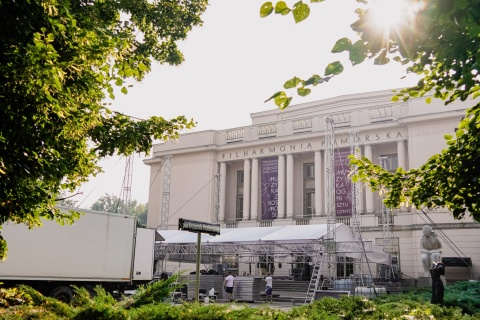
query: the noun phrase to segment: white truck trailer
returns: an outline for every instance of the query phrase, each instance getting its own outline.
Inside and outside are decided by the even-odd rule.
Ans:
[[[8,223],[4,224],[1,233],[8,245],[8,259],[0,264],[0,281],[6,286],[25,284],[31,286],[45,295],[53,297],[69,303],[73,295],[71,285],[87,288],[91,293],[96,285],[100,285],[113,294],[123,293],[125,289],[129,289],[143,283],[147,283],[153,279],[153,266],[155,239],[155,230],[140,228],[136,228],[136,217],[124,215],[81,210],[85,213],[72,225],[60,225],[53,221],[43,221],[43,226],[29,230],[25,225]]]

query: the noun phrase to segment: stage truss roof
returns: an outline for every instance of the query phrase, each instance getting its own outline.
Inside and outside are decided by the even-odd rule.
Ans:
[[[290,261],[293,256],[313,256],[318,252],[325,252],[325,246],[332,243],[326,238],[327,232],[327,224],[316,224],[312,225],[295,225],[264,227],[230,228],[222,229],[219,236],[213,236],[206,234],[201,235],[201,256],[203,262],[218,262],[221,256],[237,256],[239,262],[258,262],[259,256],[274,256],[276,262]],[[157,230],[158,234],[165,240],[156,243],[154,256],[158,259],[165,259],[179,261],[195,261],[197,250],[197,234],[192,232],[177,230]],[[388,255],[372,242],[364,240],[363,243],[356,241],[351,228],[345,224],[336,223],[336,247],[337,255],[355,258],[365,258],[364,250],[369,263],[388,263]]]

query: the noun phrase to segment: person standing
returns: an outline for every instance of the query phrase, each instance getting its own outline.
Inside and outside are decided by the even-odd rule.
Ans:
[[[232,302],[234,299],[233,291],[234,283],[234,278],[231,273],[230,271],[224,281],[224,288],[230,302]]]
[[[430,271],[431,276],[432,280],[432,292],[431,303],[434,304],[444,305],[444,286],[443,282],[441,278],[445,273],[445,268],[442,262],[433,262]]]
[[[267,303],[270,298],[270,302],[273,302],[273,278],[272,278],[270,273],[267,273],[267,277],[265,278],[266,284],[265,294],[266,296]]]

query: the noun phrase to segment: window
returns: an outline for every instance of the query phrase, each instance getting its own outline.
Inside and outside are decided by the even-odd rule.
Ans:
[[[354,274],[354,258],[346,257],[337,257],[337,278],[349,278],[351,274]]]
[[[236,211],[236,215],[235,220],[237,221],[241,221],[243,218],[243,195],[241,196],[237,196]]]
[[[304,217],[312,217],[315,213],[315,168],[313,163],[305,163],[303,167],[303,175],[304,179],[303,184],[304,195],[303,197],[304,201],[303,206],[303,213]]]
[[[240,185],[243,186],[244,184],[244,172],[243,170],[239,170],[238,172],[237,170],[237,185],[240,186]]]
[[[313,192],[309,191],[305,192],[305,206],[304,215],[307,217],[309,217],[315,214],[315,192]]]
[[[390,172],[395,172],[398,167],[398,156],[395,154],[391,155],[382,155],[379,157],[380,161],[380,166]]]
[[[308,163],[304,165],[304,176],[305,178],[309,178],[314,179],[315,175],[314,177],[314,164],[312,163]]]
[[[244,183],[244,172],[243,170],[239,170],[238,172],[237,170],[237,183],[236,204],[236,209],[235,220],[240,222],[243,218],[244,206],[243,208],[244,191],[243,193]]]

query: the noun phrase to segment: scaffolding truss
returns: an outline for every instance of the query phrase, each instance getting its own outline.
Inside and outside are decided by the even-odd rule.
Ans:
[[[132,184],[133,168],[134,156],[133,154],[126,157],[124,177],[122,185],[121,193],[120,194],[120,198],[123,203],[124,204],[120,207],[120,211],[118,211],[118,205],[117,208],[117,213],[128,215],[132,213],[130,211],[129,213],[131,198]]]
[[[169,209],[170,195],[171,173],[171,155],[169,155],[164,157],[163,162],[163,190],[162,203],[161,218],[161,222],[160,229],[164,230],[168,228]]]
[[[295,263],[308,263],[310,258],[318,253],[325,253],[330,245],[330,241],[321,240],[323,241],[310,241],[294,243],[251,243],[247,244],[235,243],[202,243],[201,248],[201,256],[203,261],[212,260],[219,256],[237,256],[239,262],[254,263],[259,262],[259,257],[266,256],[271,256],[275,257],[275,262],[289,262],[295,256]],[[197,252],[197,248],[196,243],[166,243],[158,242],[155,247],[155,259],[189,262],[194,262]],[[362,254],[362,250],[355,241],[337,242],[335,248],[335,252],[340,252],[344,255],[356,254],[354,255]],[[372,248],[371,242],[365,242],[366,250],[370,251]]]
[[[382,227],[383,245],[383,249],[389,256],[387,268],[388,272],[385,272],[385,279],[391,281],[391,276],[393,273],[391,254],[392,250],[392,231],[390,223],[390,211],[385,205],[382,200]],[[387,157],[380,157],[380,164],[383,169],[387,169]]]
[[[334,162],[335,140],[333,126],[334,128],[334,120],[327,116],[326,123],[326,129],[325,133],[326,141],[325,159],[326,175],[326,204],[327,228],[326,251],[325,249],[327,268],[327,286],[329,289],[333,289],[333,284],[337,276],[336,263],[337,263],[336,254],[337,249],[335,227],[336,222],[335,201],[335,174],[334,170],[335,166]]]
[[[351,188],[352,200],[352,228],[355,241],[357,241],[359,246],[362,246],[362,241],[360,229],[361,225],[360,224],[360,190],[361,186],[360,182],[352,182]],[[358,132],[351,132],[350,137],[351,153],[357,157],[361,156],[360,155],[360,150]],[[354,270],[355,274],[359,275],[363,275],[362,268],[363,255],[360,257],[355,259],[355,266]],[[363,285],[363,277],[359,276],[360,281],[360,285]]]

